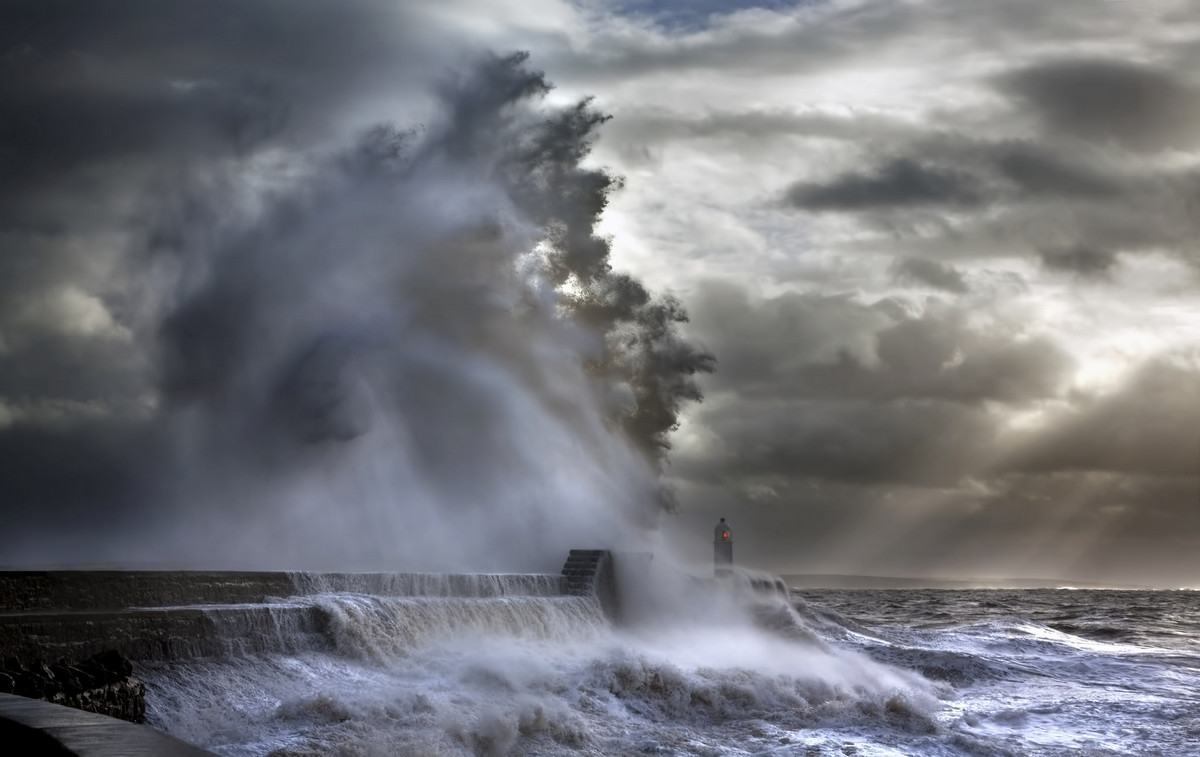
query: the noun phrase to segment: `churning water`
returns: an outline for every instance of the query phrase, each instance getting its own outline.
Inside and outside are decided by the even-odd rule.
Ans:
[[[846,645],[949,685],[936,718],[939,748],[900,747],[900,754],[1058,755],[1200,755],[1200,593],[1189,591],[1034,590],[894,590],[890,591],[807,591],[796,606]]]
[[[407,579],[389,588],[334,585],[328,591],[278,601],[320,616],[319,642],[293,639],[286,651],[142,665],[151,723],[223,755],[591,754],[732,755],[1183,755],[1200,753],[1200,643],[1200,598],[1181,592],[917,591],[810,591],[790,598],[746,591],[714,594],[712,585],[699,582],[671,591],[670,611],[618,629],[608,623],[594,598],[559,596],[556,576],[523,579]]]

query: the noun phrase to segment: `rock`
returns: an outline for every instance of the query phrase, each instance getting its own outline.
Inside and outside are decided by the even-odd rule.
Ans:
[[[133,667],[131,662],[115,650],[107,650],[107,651],[99,653],[88,659],[88,662],[92,662],[103,669],[114,673],[118,679],[126,678],[132,675],[133,671]]]
[[[14,694],[38,699],[43,698],[44,692],[43,682],[34,673],[18,671],[9,673],[14,680]]]
[[[62,658],[50,665],[38,658],[29,663],[13,657],[6,658],[0,674],[0,691],[49,701],[87,711],[138,723],[145,722],[145,686],[132,678],[133,667],[130,661],[114,650],[109,650],[74,664]]]
[[[75,695],[81,693],[84,689],[78,677],[74,674],[73,669],[63,664],[56,663],[48,667],[50,672],[57,683],[60,691],[66,695]]]

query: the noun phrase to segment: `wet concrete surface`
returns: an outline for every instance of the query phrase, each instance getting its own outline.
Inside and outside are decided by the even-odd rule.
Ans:
[[[38,700],[0,693],[0,735],[4,754],[16,757],[24,755],[54,757],[73,755],[85,757],[213,757],[212,753],[151,728]]]

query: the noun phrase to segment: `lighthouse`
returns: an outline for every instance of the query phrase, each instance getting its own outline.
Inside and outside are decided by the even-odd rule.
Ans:
[[[731,572],[733,560],[733,545],[732,532],[725,518],[721,518],[715,529],[714,536],[714,574],[718,577],[728,576]]]

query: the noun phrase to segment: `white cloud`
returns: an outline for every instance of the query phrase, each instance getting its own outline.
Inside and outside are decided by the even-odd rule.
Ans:
[[[31,326],[48,333],[129,342],[132,337],[130,330],[116,321],[103,301],[97,296],[83,291],[77,287],[68,285],[32,298],[26,303],[23,320]]]

